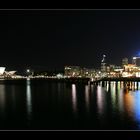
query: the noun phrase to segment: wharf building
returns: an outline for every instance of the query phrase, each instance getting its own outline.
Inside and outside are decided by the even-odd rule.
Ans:
[[[64,71],[64,75],[67,77],[94,77],[96,74],[96,70],[94,69],[82,68],[78,66],[65,66]]]

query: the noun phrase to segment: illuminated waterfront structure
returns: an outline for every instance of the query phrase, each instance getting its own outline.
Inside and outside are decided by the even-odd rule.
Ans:
[[[124,70],[122,74],[122,77],[140,77],[140,67],[139,67],[134,64],[127,64],[129,65],[124,65]]]
[[[71,76],[69,77],[75,77],[80,76],[81,72],[81,68],[78,66],[66,66],[65,69],[65,76],[69,76],[67,77]]]
[[[67,66],[66,65],[65,70],[64,74],[65,73],[64,75],[68,77],[95,77],[96,73],[96,70],[94,69],[82,68],[78,66]]]
[[[15,76],[16,71],[5,71],[6,67],[0,67],[0,78],[3,78]]]
[[[0,67],[0,75],[3,75],[5,71],[6,68],[4,67]]]
[[[5,71],[4,74],[4,76],[9,77],[14,76],[16,72],[17,71]]]

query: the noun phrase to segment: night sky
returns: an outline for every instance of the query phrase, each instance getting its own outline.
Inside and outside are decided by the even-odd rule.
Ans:
[[[0,49],[1,47],[0,56],[0,66],[5,66],[9,70],[15,70],[23,69],[29,67],[36,69],[44,70],[55,69],[62,69],[66,65],[78,65],[83,67],[92,68],[99,68],[103,53],[107,55],[107,63],[121,65],[122,58],[126,57],[130,58],[129,59],[130,64],[132,56],[140,55],[140,10],[11,10],[0,10]]]

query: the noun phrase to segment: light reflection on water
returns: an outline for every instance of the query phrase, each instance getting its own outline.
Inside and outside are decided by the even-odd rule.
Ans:
[[[32,110],[32,102],[31,98],[32,100],[31,93],[31,88],[30,81],[31,80],[27,79],[26,90],[26,96],[27,110],[27,116],[28,120],[31,120]]]
[[[89,102],[90,94],[89,96],[90,92],[90,88],[89,85],[86,85],[85,88],[85,100],[87,113],[89,113],[89,106],[90,108],[89,104],[90,106]]]
[[[116,108],[116,89],[115,91],[116,87],[116,83],[115,82],[111,82],[111,95],[112,105],[113,109]]]
[[[76,89],[76,85],[74,84],[72,84],[72,107],[75,114],[77,113],[77,100]]]
[[[5,92],[5,85],[1,84],[3,85],[0,85],[0,112],[2,116],[0,117],[4,117],[5,111],[5,101],[6,103],[5,99],[5,95],[6,97]]]
[[[124,104],[125,114],[126,112],[129,117],[133,117],[134,115],[134,98],[132,94],[130,94],[132,93],[128,91],[130,90],[126,90],[124,93]]]
[[[103,88],[100,86],[98,86],[97,89],[97,102],[98,112],[100,116],[101,116],[104,111],[104,100],[105,102],[104,97],[103,93],[104,95]]]
[[[136,129],[140,129],[140,82],[132,82],[126,86],[125,82],[111,82],[107,81],[105,84],[95,85],[85,85],[71,84],[67,86],[61,83],[56,84],[52,83],[48,83],[51,85],[49,88],[45,87],[50,85],[43,86],[43,90],[41,85],[38,86],[38,91],[34,92],[36,88],[28,79],[24,86],[12,85],[8,85],[0,84],[0,117],[4,116],[4,114],[9,114],[5,111],[8,111],[8,105],[13,106],[13,110],[15,110],[15,118],[17,117],[16,113],[25,113],[25,102],[26,104],[26,113],[28,121],[31,122],[33,117],[40,118],[39,114],[46,116],[40,119],[46,119],[40,121],[45,122],[48,116],[50,116],[55,112],[59,117],[57,118],[66,118],[68,121],[72,118],[67,119],[67,117],[71,117],[76,120],[74,123],[76,123],[81,126],[83,121],[85,125],[90,126],[95,128],[96,122],[98,121],[100,125],[109,126],[107,125],[114,126],[118,126],[120,122],[120,128],[122,128],[121,123],[125,124],[124,129],[129,127],[131,125],[137,126]],[[56,104],[60,105],[60,109],[62,114],[57,114],[57,108]],[[24,105],[18,103],[24,99]],[[32,95],[34,98],[34,104],[32,104]],[[55,126],[51,120],[51,116],[48,120]],[[50,102],[50,95],[54,94],[53,99],[52,96]],[[39,108],[43,106],[48,108],[46,109]],[[44,95],[48,95],[47,98],[44,98]],[[67,116],[65,112],[67,108]],[[38,111],[34,113],[35,109]],[[72,124],[74,122],[67,122]],[[35,104],[39,102],[39,105]],[[78,122],[78,119],[82,121]],[[43,110],[43,112],[38,112]],[[17,108],[18,105],[19,111]],[[39,92],[41,89],[41,93]],[[37,115],[34,117],[33,115]],[[37,122],[38,120],[34,120]],[[47,128],[47,122],[46,125]]]
[[[124,116],[128,116],[126,117],[131,120],[127,120],[129,121],[135,122],[135,123],[138,127],[139,130],[140,128],[140,90],[138,90],[140,85],[140,81],[139,83],[135,82],[131,82],[128,88],[124,85],[126,84],[122,82],[107,82],[106,87],[104,88],[98,85],[97,88],[97,102],[98,112],[100,116],[103,116],[103,112],[104,113],[106,108],[105,103],[105,102],[109,102],[106,97],[109,96],[106,94],[111,94],[111,99],[110,97],[112,110],[110,110],[111,112],[116,114],[120,114],[120,120],[124,120]],[[105,92],[106,91],[108,92]],[[106,95],[108,96],[105,96]]]
[[[135,92],[135,97],[134,95],[135,100],[134,105],[134,112],[135,118],[138,123],[139,130],[140,128],[140,91],[139,90]]]
[[[122,89],[120,89],[118,93],[118,109],[120,112],[120,114],[123,114],[124,112],[124,90]]]

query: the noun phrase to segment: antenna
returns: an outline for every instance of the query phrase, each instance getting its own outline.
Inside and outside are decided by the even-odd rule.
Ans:
[[[101,60],[102,63],[106,61],[105,60],[106,55],[103,55],[102,62]]]

